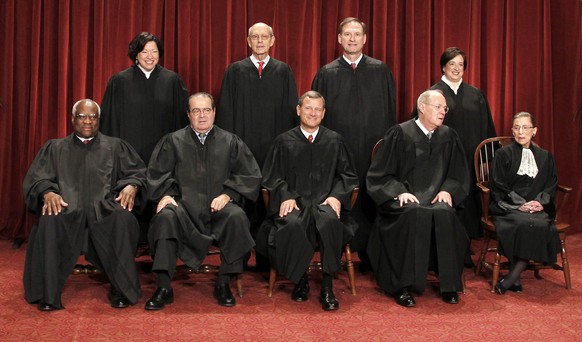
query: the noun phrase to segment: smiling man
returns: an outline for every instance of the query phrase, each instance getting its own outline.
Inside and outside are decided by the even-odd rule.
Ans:
[[[294,301],[307,301],[309,292],[309,285],[306,272],[312,258],[318,241],[320,245],[323,274],[320,298],[323,310],[330,311],[339,309],[339,303],[332,290],[333,274],[340,269],[340,261],[343,245],[351,239],[357,226],[348,213],[350,206],[349,199],[353,188],[358,186],[358,179],[354,169],[351,155],[343,139],[339,134],[320,125],[325,113],[325,102],[322,96],[314,91],[307,91],[299,100],[296,110],[300,120],[300,125],[278,136],[275,140],[265,162],[263,170],[263,185],[270,193],[270,199],[267,211],[267,218],[258,235],[257,251],[270,258],[272,265],[296,285],[291,296]]]
[[[361,260],[360,270],[369,269],[364,252],[371,225],[375,216],[374,203],[365,192],[365,178],[370,162],[370,157],[374,144],[381,138],[388,128],[396,123],[396,95],[395,84],[392,72],[386,64],[363,53],[367,38],[367,25],[357,18],[350,17],[343,20],[338,26],[337,39],[343,52],[339,58],[322,67],[314,77],[311,88],[320,93],[328,100],[327,113],[324,123],[325,126],[341,134],[346,140],[355,157],[355,165],[360,181],[360,195],[354,209],[353,213],[359,225],[359,229],[351,244],[352,250],[358,251]]]
[[[417,100],[418,117],[393,127],[386,132],[384,140],[372,162],[367,177],[368,192],[377,205],[379,214],[368,243],[368,252],[378,284],[387,293],[394,296],[397,304],[407,307],[415,306],[415,301],[410,291],[421,293],[425,290],[427,272],[432,269],[438,275],[442,300],[455,305],[459,302],[458,292],[462,290],[462,275],[464,257],[468,242],[467,234],[455,213],[455,208],[468,194],[469,176],[463,148],[456,132],[443,124],[448,108],[444,97],[439,90],[429,90],[422,93]]]

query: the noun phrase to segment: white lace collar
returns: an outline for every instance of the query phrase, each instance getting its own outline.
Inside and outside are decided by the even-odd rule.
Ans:
[[[538,168],[533,154],[531,150],[523,147],[522,152],[521,164],[517,173],[519,175],[526,175],[530,177],[535,178],[538,172]]]

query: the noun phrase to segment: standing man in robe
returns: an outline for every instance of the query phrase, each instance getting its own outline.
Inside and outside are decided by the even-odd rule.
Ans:
[[[154,261],[152,269],[157,279],[157,289],[145,305],[145,310],[161,310],[174,299],[171,281],[175,272],[177,256],[190,268],[197,270],[206,256],[211,244],[215,239],[220,249],[221,265],[214,292],[219,305],[232,307],[236,304],[230,288],[230,277],[243,273],[243,257],[255,246],[249,230],[249,221],[240,206],[244,199],[253,200],[257,197],[261,179],[260,170],[251,152],[239,137],[214,125],[215,105],[212,96],[207,93],[196,93],[189,98],[188,117],[192,125],[165,136],[156,146],[148,167],[148,183],[151,190],[150,199],[157,203],[156,214],[152,220],[148,239]]]
[[[388,128],[396,124],[396,91],[392,72],[386,64],[363,54],[363,48],[366,42],[367,25],[357,18],[348,17],[339,24],[337,40],[344,50],[342,56],[321,68],[313,80],[312,89],[321,93],[328,102],[326,118],[324,124],[329,128],[336,131],[344,137],[355,157],[355,164],[360,183],[360,195],[353,209],[353,214],[359,225],[358,232],[350,244],[353,250],[358,251],[361,261],[360,270],[369,268],[365,251],[371,225],[375,217],[375,205],[366,192],[365,180],[370,162],[370,157],[374,144],[381,138]]]
[[[386,132],[383,142],[371,164],[367,179],[368,192],[378,206],[379,214],[370,235],[368,251],[377,282],[384,291],[394,296],[397,304],[407,307],[415,306],[415,301],[410,291],[422,294],[426,285],[426,277],[429,270],[434,270],[438,275],[442,300],[455,305],[460,301],[457,292],[462,291],[462,275],[465,252],[469,242],[466,232],[455,212],[455,208],[467,196],[469,184],[469,174],[462,144],[456,132],[442,123],[448,110],[444,96],[437,90],[429,90],[422,93],[417,100],[418,117],[393,127]]]
[[[289,65],[270,56],[269,51],[276,41],[271,27],[263,23],[256,23],[248,29],[247,43],[253,53],[248,58],[235,62],[228,67],[223,78],[216,121],[220,127],[239,136],[247,144],[261,168],[271,144],[276,136],[294,127],[295,123],[295,108],[298,98],[295,80],[291,69]]]
[[[245,142],[253,154],[259,166],[262,167],[266,156],[272,143],[276,136],[294,127],[296,121],[295,108],[298,98],[295,80],[291,69],[289,65],[270,56],[269,52],[275,41],[273,29],[265,23],[256,23],[248,29],[247,43],[252,52],[250,56],[242,60],[232,63],[225,72],[222,84],[216,121],[217,125],[224,129],[237,135]],[[265,209],[262,201],[253,200],[246,202],[245,209],[251,222],[251,231],[255,233],[265,217]],[[259,256],[256,261],[259,268],[266,268],[266,261]]]
[[[264,168],[263,186],[270,192],[270,200],[266,220],[259,235],[265,237],[258,240],[257,250],[270,258],[273,266],[296,285],[292,293],[292,299],[296,301],[304,301],[308,299],[309,285],[306,271],[311,261],[318,241],[321,253],[323,273],[320,300],[323,310],[329,311],[339,309],[339,303],[332,290],[333,274],[341,269],[341,256],[343,247],[353,236],[358,226],[349,215],[351,193],[358,183],[351,155],[341,135],[320,125],[325,113],[325,103],[322,95],[314,91],[307,91],[299,100],[296,111],[300,119],[301,124],[277,137],[269,153]]]
[[[110,303],[113,308],[124,308],[136,303],[141,296],[140,286],[134,259],[139,233],[139,225],[131,210],[143,206],[146,200],[145,185],[145,165],[133,148],[123,140],[99,133],[100,107],[93,100],[85,99],[77,102],[73,107],[71,121],[75,132],[68,137],[48,141],[38,153],[25,178],[23,188],[27,207],[38,214],[38,221],[29,238],[24,273],[24,284],[26,300],[30,303],[37,303],[40,311],[51,311],[64,308],[61,302],[61,294],[67,278],[71,273],[80,254],[84,253],[86,259],[105,273],[111,283]]]

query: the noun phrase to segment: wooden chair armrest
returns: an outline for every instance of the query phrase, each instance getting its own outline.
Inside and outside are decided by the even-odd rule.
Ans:
[[[482,214],[481,212],[482,218],[488,219],[489,213],[490,191],[490,189],[486,186],[485,185],[480,183],[476,183],[477,188],[481,195],[481,200],[482,206],[481,204]]]
[[[564,186],[562,185],[558,185],[558,191],[560,191],[567,194],[568,192],[569,194],[572,190],[572,188],[570,187]]]

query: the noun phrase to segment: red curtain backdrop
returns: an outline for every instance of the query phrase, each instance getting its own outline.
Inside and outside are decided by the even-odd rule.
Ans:
[[[582,220],[582,136],[581,129],[582,83],[581,2],[577,0],[370,0],[353,1],[330,0],[0,0],[0,158],[2,165],[0,169],[0,237],[7,238],[27,236],[33,219],[24,206],[21,186],[24,175],[40,146],[49,139],[62,137],[71,132],[69,111],[76,100],[88,97],[101,102],[108,78],[132,64],[127,55],[128,42],[140,31],[149,31],[161,37],[165,46],[164,66],[179,73],[190,92],[207,91],[218,97],[224,71],[229,64],[250,55],[246,42],[246,33],[249,26],[260,21],[271,24],[277,39],[271,55],[290,64],[294,72],[300,93],[307,91],[317,70],[340,54],[337,38],[337,24],[346,16],[356,16],[368,23],[368,38],[364,53],[388,63],[396,78],[398,122],[407,120],[418,94],[440,79],[439,60],[441,52],[448,46],[460,46],[469,56],[464,80],[484,91],[489,100],[498,135],[510,135],[511,116],[518,111],[529,111],[537,117],[539,129],[536,141],[556,156],[561,183],[575,187],[565,214],[571,222]]]

